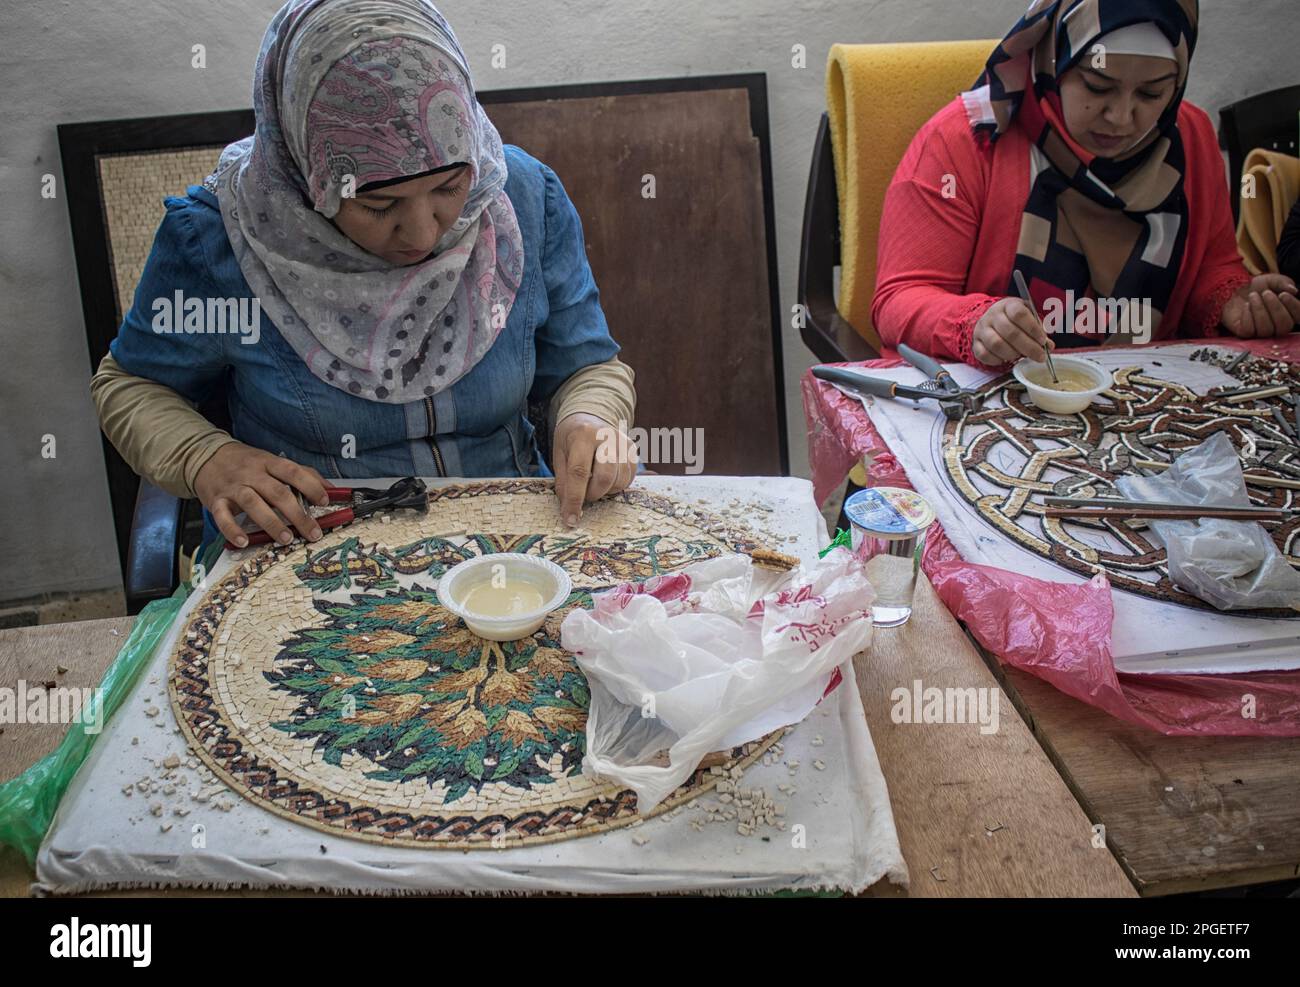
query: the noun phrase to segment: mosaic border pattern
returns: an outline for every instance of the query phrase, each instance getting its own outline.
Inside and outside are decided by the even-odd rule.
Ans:
[[[1118,495],[1114,481],[1136,464],[1166,463],[1220,431],[1226,431],[1251,474],[1293,480],[1300,478],[1300,450],[1266,409],[1236,405],[1198,395],[1185,386],[1147,374],[1141,366],[1117,369],[1114,386],[1085,411],[1070,415],[1046,414],[1028,401],[1023,386],[1010,375],[1000,376],[979,389],[985,400],[979,409],[944,424],[941,455],[949,477],[961,497],[993,528],[1022,547],[1085,578],[1104,571],[1114,587],[1152,599],[1219,613],[1212,605],[1181,589],[1169,578],[1165,550],[1147,537],[1140,521],[1044,518],[1042,497]],[[1283,523],[1265,523],[1277,546],[1293,565],[1299,567],[1300,516]],[[989,461],[992,448],[1006,442],[1026,460],[1019,475],[1005,474]],[[1298,491],[1274,487],[1266,496],[1251,487],[1257,506],[1293,508]],[[1071,532],[1084,529],[1110,534],[1124,548],[1102,552]],[[1261,609],[1236,613],[1271,618],[1297,618],[1293,610]],[[1068,475],[1055,483],[1046,479],[1049,469]],[[974,476],[997,491],[989,494],[975,482]],[[1104,444],[1108,434],[1117,437],[1111,445]]]
[[[212,587],[192,612],[170,658],[168,685],[173,711],[192,750],[235,792],[275,814],[319,830],[371,842],[457,850],[500,848],[546,843],[613,830],[639,821],[634,792],[612,786],[595,787],[590,797],[551,809],[481,815],[386,811],[320,790],[261,758],[222,708],[207,674],[207,657],[223,631],[222,620],[260,578],[278,565],[301,557],[303,545],[271,546],[238,565]],[[761,547],[751,533],[696,508],[647,491],[630,489],[615,497],[639,510],[671,516],[769,568],[789,569],[799,560]],[[495,494],[551,493],[554,482],[547,480],[494,480],[446,487],[430,491],[430,503]],[[649,815],[665,813],[712,789],[722,777],[703,766]],[[722,768],[747,768],[783,735],[780,729],[759,740],[731,750]],[[385,527],[375,518],[348,525],[349,534],[383,535]]]

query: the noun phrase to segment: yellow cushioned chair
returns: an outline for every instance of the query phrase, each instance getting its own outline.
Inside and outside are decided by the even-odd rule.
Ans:
[[[829,363],[865,359],[876,355],[882,344],[869,316],[876,277],[877,237],[885,192],[913,136],[932,115],[977,80],[997,40],[926,43],[834,45],[830,50],[827,75],[827,114],[823,115],[810,175],[801,248],[799,299],[804,308],[803,340],[821,360]],[[833,267],[841,264],[838,306],[833,299]]]

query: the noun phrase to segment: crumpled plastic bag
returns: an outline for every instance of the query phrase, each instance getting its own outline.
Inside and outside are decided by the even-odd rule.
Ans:
[[[1278,608],[1300,609],[1300,576],[1284,558],[1265,529],[1258,522],[1203,518],[1195,521],[1165,520],[1148,522],[1153,539],[1167,550],[1169,575],[1175,583],[1219,609]],[[1151,477],[1123,476],[1116,481],[1121,492],[1129,498],[1197,505],[1251,506],[1238,458],[1227,434],[1220,432],[1177,458],[1162,475]]]
[[[687,779],[707,754],[741,745],[803,719],[838,680],[838,667],[867,646],[872,632],[870,608],[874,593],[857,558],[841,546],[815,562],[784,573],[756,568],[748,555],[728,555],[696,563],[639,584],[626,583],[595,597],[593,610],[574,609],[561,625],[561,639],[588,679],[591,694],[583,772],[625,785],[637,792],[639,812],[647,813]]]

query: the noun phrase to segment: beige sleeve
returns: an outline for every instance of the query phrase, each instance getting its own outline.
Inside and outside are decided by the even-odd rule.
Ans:
[[[633,426],[636,401],[634,385],[635,372],[616,357],[603,363],[590,365],[576,372],[562,384],[550,402],[552,427],[569,415],[580,412],[594,415],[614,426],[629,429]]]
[[[221,446],[237,440],[211,424],[184,398],[165,385],[129,374],[107,353],[91,380],[91,392],[102,428],[112,444],[136,472],[174,496],[195,497],[193,483],[200,469]],[[574,413],[590,413],[613,425],[631,428],[635,411],[634,371],[616,358],[604,363],[591,365],[573,374],[557,391],[550,404],[553,424]]]
[[[166,385],[129,374],[118,364],[110,353],[105,356],[92,378],[90,388],[103,431],[117,450],[136,472],[167,492],[183,498],[196,497],[193,485],[199,471],[218,448],[234,440],[232,436],[208,422],[186,399]]]

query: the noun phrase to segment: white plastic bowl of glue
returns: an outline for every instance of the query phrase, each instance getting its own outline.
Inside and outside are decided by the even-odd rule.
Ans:
[[[1053,365],[1062,381],[1070,390],[1061,389],[1061,385],[1054,385],[1046,363],[1026,358],[1019,361],[1013,368],[1014,377],[1024,385],[1033,403],[1042,410],[1051,414],[1069,415],[1083,411],[1103,392],[1113,386],[1113,372],[1088,359],[1053,353]]]
[[[542,557],[517,553],[494,553],[465,560],[446,571],[438,582],[437,593],[440,603],[450,611],[463,619],[471,632],[484,639],[496,641],[518,640],[534,633],[541,627],[549,613],[565,602],[571,591],[571,578],[560,566]]]

